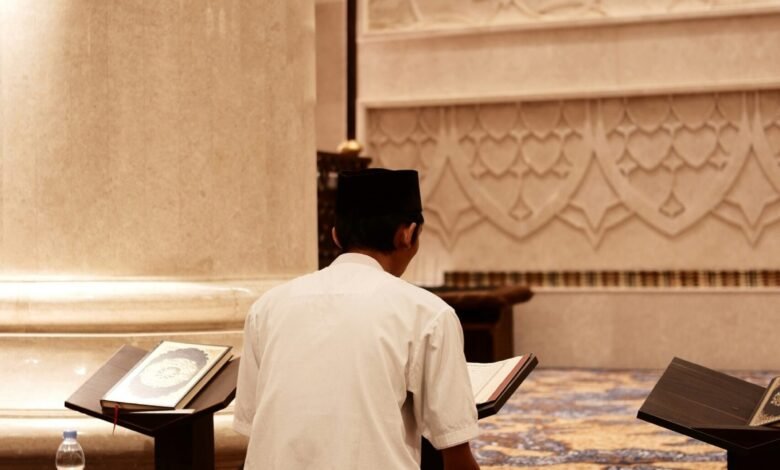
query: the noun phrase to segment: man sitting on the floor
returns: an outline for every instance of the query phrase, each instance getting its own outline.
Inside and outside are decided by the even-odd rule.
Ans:
[[[478,469],[468,442],[478,435],[477,416],[463,351],[463,334],[455,311],[438,297],[399,278],[417,252],[423,221],[417,171],[375,169],[340,175],[337,197],[337,220],[332,236],[344,253],[328,267],[271,289],[252,306],[246,321],[235,408],[234,429],[250,437],[246,465],[247,469],[420,469],[421,435],[442,451],[445,469]]]

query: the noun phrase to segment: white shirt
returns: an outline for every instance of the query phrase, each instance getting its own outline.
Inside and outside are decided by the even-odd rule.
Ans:
[[[327,268],[280,285],[263,295],[251,308],[245,323],[243,356],[240,363],[234,420],[235,430],[250,437],[245,468],[270,470],[339,469],[419,469],[422,434],[439,450],[469,441],[478,435],[477,414],[464,357],[462,328],[452,308],[437,296],[385,272],[377,261],[365,255],[344,253]]]

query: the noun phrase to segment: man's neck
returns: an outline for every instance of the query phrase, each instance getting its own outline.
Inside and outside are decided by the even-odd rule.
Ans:
[[[375,250],[357,248],[349,250],[349,252],[368,256],[374,259],[382,266],[383,270],[398,277],[402,275],[406,267],[395,253],[392,252],[388,253]]]

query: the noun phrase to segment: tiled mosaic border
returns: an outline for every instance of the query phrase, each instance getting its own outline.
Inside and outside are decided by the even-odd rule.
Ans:
[[[532,287],[562,287],[566,288],[589,287],[629,288],[637,287],[646,288],[667,288],[684,287],[688,288],[709,287],[746,288],[780,287],[780,271],[771,270],[725,271],[560,271],[538,272],[508,271],[452,271],[444,273],[444,288],[482,288],[516,284],[526,285]]]

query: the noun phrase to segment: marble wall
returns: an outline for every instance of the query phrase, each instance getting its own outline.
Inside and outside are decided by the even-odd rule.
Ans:
[[[315,103],[313,2],[202,0],[182,2],[122,1],[35,1],[9,0],[0,3],[0,276],[8,278],[136,278],[239,279],[304,272],[316,266],[315,185],[289,184],[307,176],[314,181],[314,107]]]
[[[439,265],[474,270],[723,269],[773,269],[778,264],[780,219],[780,91],[769,91],[663,95],[659,96],[503,103],[369,110],[369,151],[383,166],[420,168],[426,211],[426,234],[435,241],[421,256],[439,256]]]
[[[780,259],[780,53],[780,0],[570,0],[363,0],[359,52],[359,133],[376,165],[420,170],[426,220],[423,246],[406,275],[411,282],[440,285],[443,271],[599,272],[662,271],[775,270]],[[544,367],[664,367],[675,354],[715,368],[770,368],[780,351],[763,331],[777,320],[777,288],[620,287],[552,286],[537,288],[534,299],[515,308],[515,351],[537,353]]]
[[[127,431],[122,439],[112,435],[111,425],[63,408],[63,402],[124,343],[149,349],[163,339],[232,345],[240,355],[243,322],[250,304],[265,291],[290,277],[316,269],[315,48],[314,1],[260,0],[112,1],[96,0],[4,0],[0,2],[0,368],[5,374],[0,396],[0,421],[8,432],[0,436],[0,468],[41,468],[51,465],[63,428],[77,428],[91,468],[149,468],[153,459],[153,439]],[[247,441],[231,430],[232,407],[216,418],[217,468],[235,468],[243,458]]]
[[[776,171],[780,147],[780,49],[780,2],[628,2],[616,0],[568,2],[459,2],[366,0],[360,46],[361,134],[377,164],[420,169],[429,236],[410,277],[422,283],[438,283],[443,270],[635,270],[770,269],[778,263],[780,180]]]

